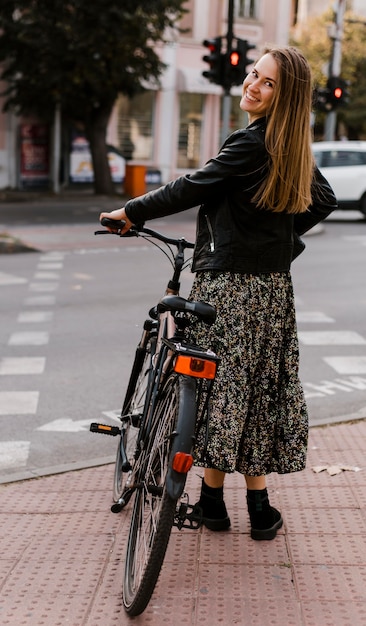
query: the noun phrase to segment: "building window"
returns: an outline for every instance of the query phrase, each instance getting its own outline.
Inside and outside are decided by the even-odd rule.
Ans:
[[[130,99],[125,96],[120,96],[118,103],[118,137],[120,149],[124,157],[128,160],[148,161],[152,159],[153,135],[153,117],[155,98],[155,91],[147,91]]]
[[[258,8],[259,0],[239,0],[237,6],[237,13],[238,17],[248,19],[258,19]]]
[[[200,164],[201,142],[202,118],[202,114],[204,98],[201,94],[187,93],[181,93],[179,96],[179,107],[180,113],[179,128],[178,151],[178,168],[197,168]]]

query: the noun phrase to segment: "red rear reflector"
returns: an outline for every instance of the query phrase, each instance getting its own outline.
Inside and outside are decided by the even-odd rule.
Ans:
[[[193,459],[192,455],[187,453],[181,452],[177,452],[174,456],[172,465],[173,469],[179,473],[187,473],[191,468],[193,464]]]
[[[212,361],[200,359],[194,357],[183,355],[178,355],[175,362],[174,366],[174,370],[178,373],[196,377],[210,379],[214,379],[216,372],[216,363]]]

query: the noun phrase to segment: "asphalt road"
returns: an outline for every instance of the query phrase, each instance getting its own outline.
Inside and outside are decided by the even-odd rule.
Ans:
[[[0,343],[1,347],[0,368],[0,481],[4,482],[26,476],[40,475],[69,467],[86,466],[114,459],[115,439],[89,433],[89,422],[102,420],[114,423],[119,410],[134,349],[146,311],[164,291],[168,273],[167,259],[141,240],[123,240],[113,236],[94,237],[99,211],[122,205],[122,198],[69,197],[52,200],[42,199],[26,203],[0,203],[0,230],[22,239],[38,252],[0,255]],[[297,305],[301,358],[301,375],[313,425],[366,417],[366,299],[365,280],[366,222],[356,213],[339,213],[326,222],[321,232],[306,237],[307,250],[292,266]],[[194,239],[196,210],[151,223],[158,230]],[[186,271],[182,283],[182,295],[188,293],[193,276]]]

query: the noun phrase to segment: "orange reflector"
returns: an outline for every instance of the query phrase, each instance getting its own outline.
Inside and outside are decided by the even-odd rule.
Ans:
[[[183,355],[178,355],[175,362],[174,366],[174,370],[178,373],[184,374],[200,378],[214,379],[216,372],[216,363],[213,361],[198,359],[194,357]]]
[[[173,469],[179,473],[187,473],[191,468],[193,464],[193,459],[192,455],[187,453],[181,452],[177,452],[174,456],[172,465]]]
[[[103,430],[110,431],[112,430],[112,427],[111,426],[99,424],[98,427],[99,430]]]

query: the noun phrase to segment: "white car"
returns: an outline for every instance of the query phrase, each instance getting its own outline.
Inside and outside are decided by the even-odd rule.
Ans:
[[[316,142],[312,144],[313,151],[317,165],[334,190],[340,209],[359,209],[366,218],[366,141],[332,141],[328,142]]]

